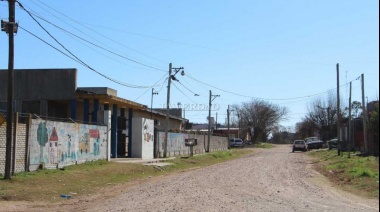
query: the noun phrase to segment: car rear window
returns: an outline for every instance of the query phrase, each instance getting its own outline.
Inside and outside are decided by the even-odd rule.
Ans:
[[[303,144],[303,141],[295,141],[295,144]]]

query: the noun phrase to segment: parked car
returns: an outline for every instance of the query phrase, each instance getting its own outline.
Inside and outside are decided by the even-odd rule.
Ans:
[[[307,150],[314,149],[319,149],[323,147],[323,141],[316,137],[308,137],[310,138],[306,138],[305,141],[306,146]]]
[[[304,140],[296,140],[293,142],[292,151],[293,152],[298,150],[302,151],[306,151],[307,150],[306,145]]]
[[[250,140],[246,140],[245,143],[245,145],[252,145],[254,143]]]
[[[328,141],[327,140],[328,149],[330,150],[334,148],[335,150],[337,148],[338,144],[338,139],[334,138],[336,139],[332,139]]]
[[[244,147],[245,144],[244,143],[242,139],[238,138],[233,138],[235,139],[230,139],[230,147]]]

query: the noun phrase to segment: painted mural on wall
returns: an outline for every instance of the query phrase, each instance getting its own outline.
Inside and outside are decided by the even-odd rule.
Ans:
[[[167,147],[167,151],[171,152],[174,151],[181,151],[188,150],[188,147],[185,146],[185,139],[189,138],[188,137],[188,134],[176,133],[168,133],[168,140]],[[163,132],[159,132],[159,147],[161,152],[163,152],[163,149],[165,137],[165,133]]]
[[[81,162],[103,159],[107,159],[107,128],[103,126],[89,125],[73,123],[67,123],[39,120],[32,120],[30,139],[30,161],[31,165],[43,164],[53,166],[64,164],[83,163]]]
[[[144,119],[143,122],[143,136],[144,142],[152,142],[153,144],[154,140],[154,122],[150,121],[147,121],[150,119]]]

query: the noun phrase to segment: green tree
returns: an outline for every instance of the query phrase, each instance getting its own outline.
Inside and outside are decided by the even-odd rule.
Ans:
[[[37,132],[37,140],[40,146],[40,163],[42,163],[44,162],[43,155],[43,149],[46,145],[48,141],[48,133],[47,131],[46,122],[41,122],[38,127]]]

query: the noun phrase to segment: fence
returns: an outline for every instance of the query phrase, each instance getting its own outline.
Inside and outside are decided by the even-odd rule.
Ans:
[[[190,154],[190,148],[187,146],[185,146],[185,139],[192,138],[198,139],[197,140],[198,145],[194,146],[193,149],[194,153],[197,154],[205,153],[206,150],[208,137],[207,134],[201,135],[194,134],[174,133],[168,133],[167,150],[167,156],[187,155]],[[215,151],[219,151],[228,149],[228,137],[210,136],[210,152]],[[158,145],[156,155],[157,153],[159,157],[163,157],[164,147],[165,136],[165,132],[157,132],[156,137]]]
[[[108,134],[107,126],[103,126],[55,121],[45,120],[38,117],[37,119],[30,119],[24,123],[18,123],[18,120],[26,117],[15,118],[13,129],[16,135],[13,140],[12,151],[12,167],[13,173],[17,173],[27,171],[33,171],[39,168],[61,168],[69,165],[102,159],[107,159],[107,132]],[[0,125],[0,174],[4,174],[5,168],[6,146],[6,122]]]

